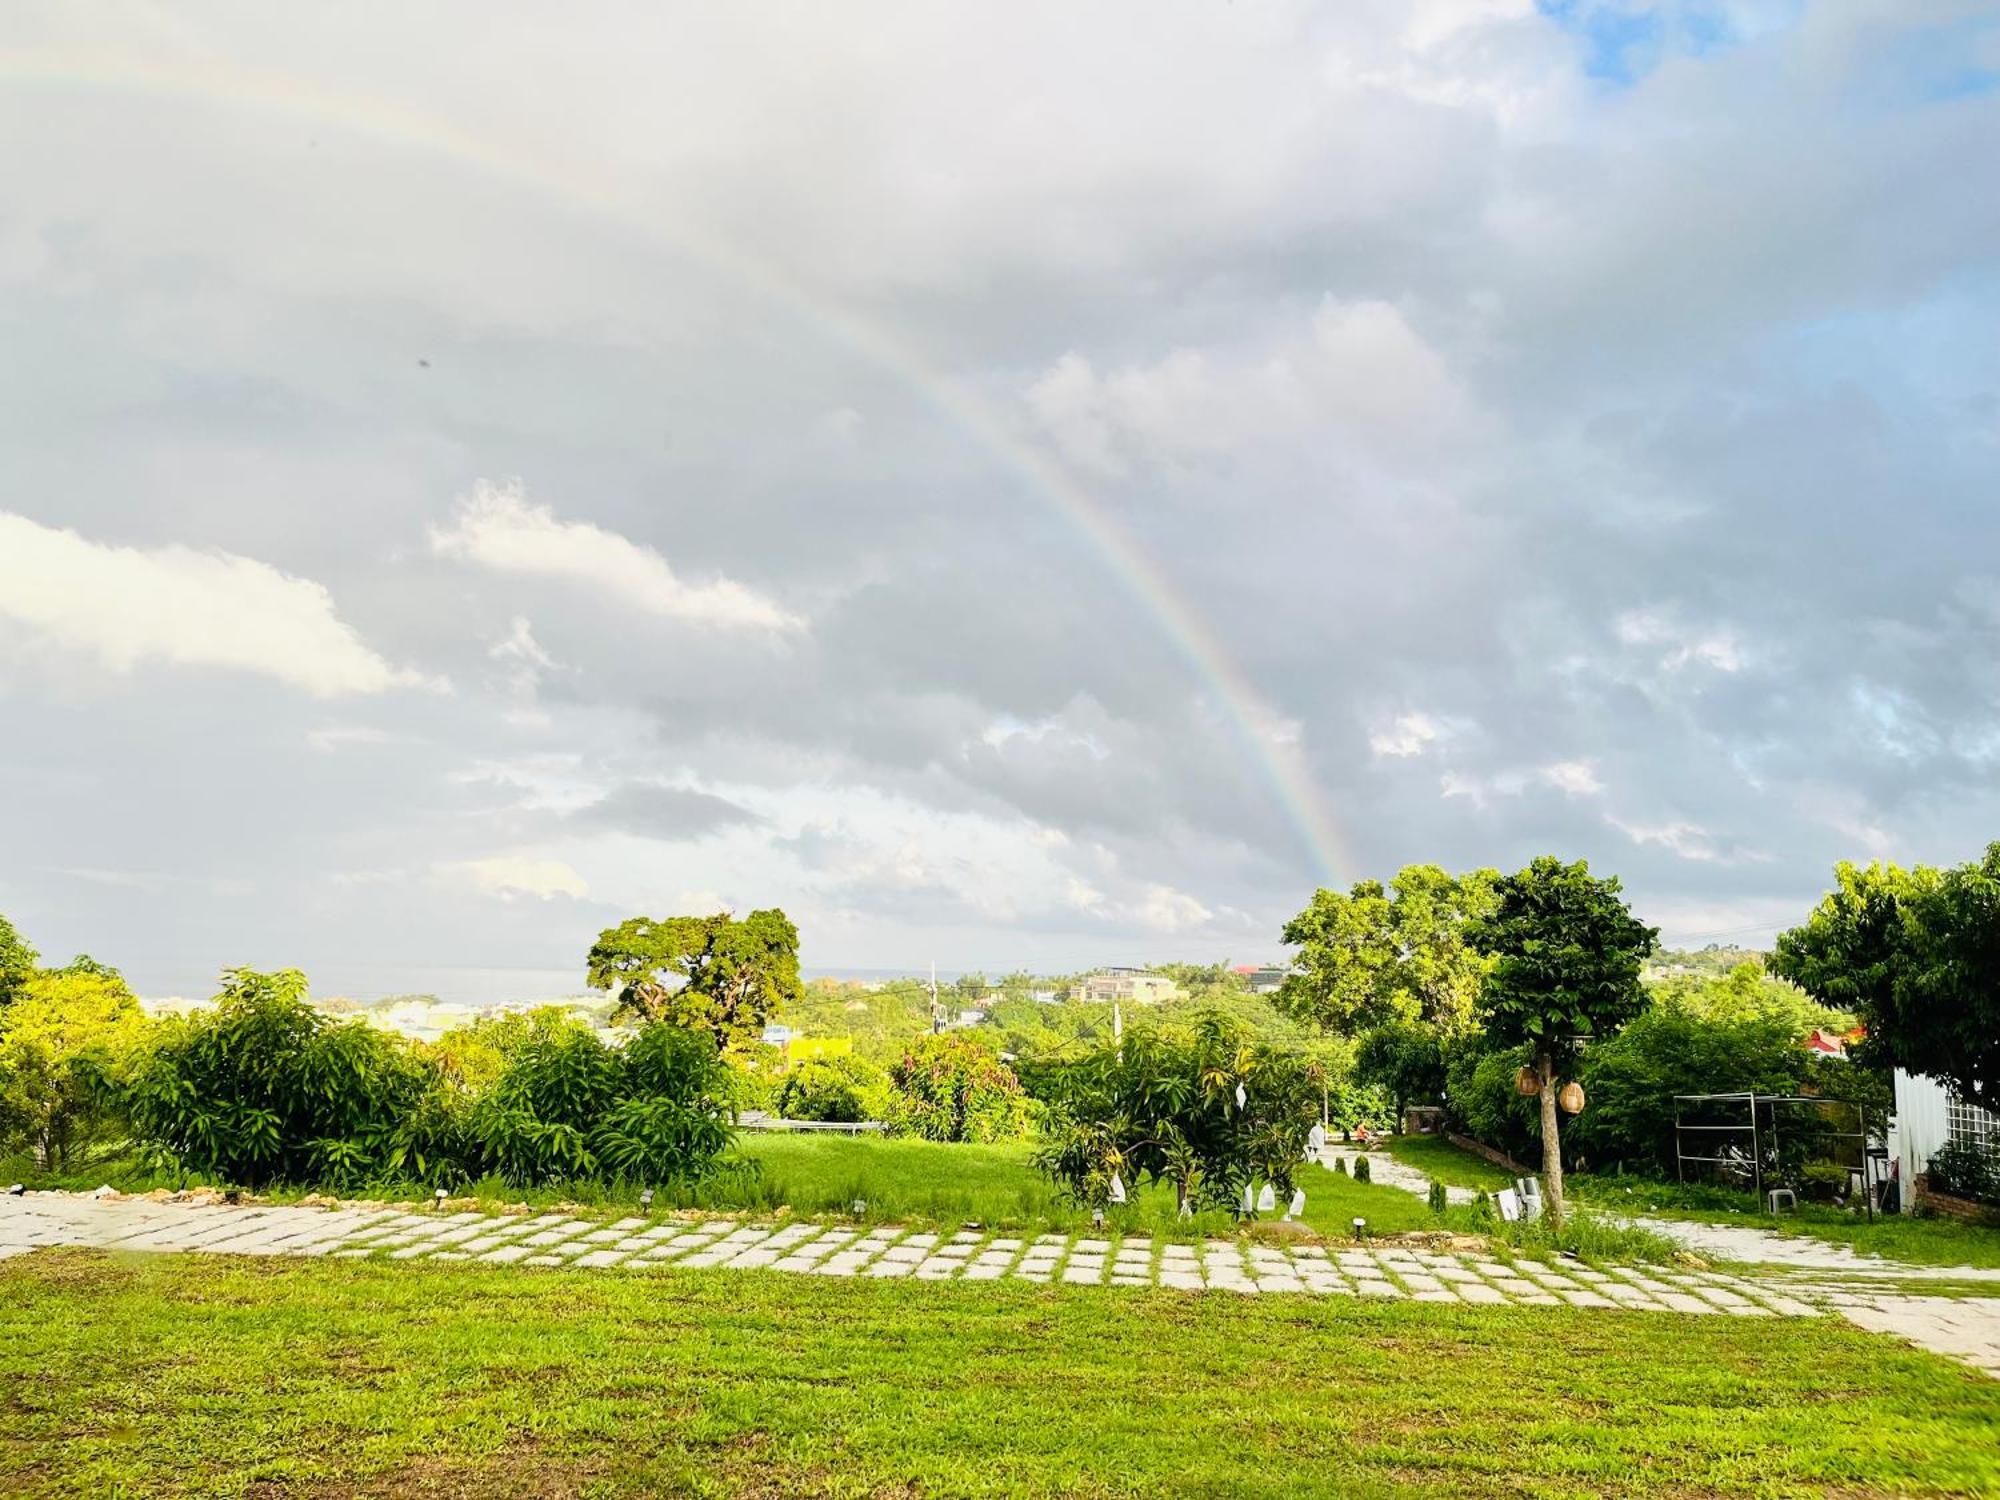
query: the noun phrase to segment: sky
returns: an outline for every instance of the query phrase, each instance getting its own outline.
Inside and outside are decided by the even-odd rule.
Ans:
[[[26,4],[0,11],[0,907],[49,956],[89,950],[153,994],[207,994],[224,965],[304,966],[320,993],[496,1000],[577,988],[593,935],[630,915],[783,907],[812,969],[1059,970],[1170,959],[1268,961],[1310,893],[1419,863],[1511,869],[1544,852],[1590,860],[1671,943],[1759,942],[1805,915],[1838,860],[1962,861],[2000,832],[2000,6],[1925,0],[1387,0],[874,6]]]

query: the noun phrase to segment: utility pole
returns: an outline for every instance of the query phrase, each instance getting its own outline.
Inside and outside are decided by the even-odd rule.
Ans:
[[[941,1033],[943,1029],[943,1020],[939,1001],[935,960],[931,964],[930,982],[929,986],[932,1029],[933,1034]]]

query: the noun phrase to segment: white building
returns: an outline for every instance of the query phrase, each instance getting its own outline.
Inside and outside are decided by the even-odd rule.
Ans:
[[[1149,1005],[1180,997],[1178,986],[1170,978],[1140,968],[1112,967],[1086,976],[1075,986],[1074,995],[1079,1000],[1098,1003],[1120,1000]]]
[[[1890,1150],[1899,1167],[1904,1203],[1909,1205],[1915,1177],[1927,1169],[1931,1154],[1949,1142],[1962,1142],[2000,1153],[2000,1116],[1956,1098],[1946,1086],[1929,1077],[1912,1075],[1898,1068],[1894,1075],[1895,1117],[1890,1134]]]

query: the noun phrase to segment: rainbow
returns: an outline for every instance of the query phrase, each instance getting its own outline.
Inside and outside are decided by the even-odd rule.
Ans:
[[[111,56],[0,50],[0,77],[23,83],[110,89],[297,117],[435,154],[612,222],[767,300],[899,381],[933,413],[1004,468],[1080,535],[1182,659],[1194,679],[1224,713],[1233,736],[1287,817],[1321,882],[1332,883],[1350,866],[1338,828],[1306,765],[1299,738],[1222,645],[1199,611],[1136,540],[1064,467],[1022,437],[984,403],[883,327],[808,291],[768,264],[686,228],[669,231],[601,185],[591,183],[573,169],[543,167],[426,114],[374,97],[333,90],[293,76],[209,62],[164,62]]]

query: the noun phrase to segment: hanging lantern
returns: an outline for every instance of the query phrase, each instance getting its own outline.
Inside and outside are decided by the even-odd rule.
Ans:
[[[1107,1200],[1113,1204],[1124,1204],[1127,1200],[1126,1188],[1119,1173],[1114,1172],[1110,1179],[1107,1191]]]
[[[1257,1208],[1259,1212],[1271,1212],[1277,1207],[1274,1187],[1270,1182],[1265,1182],[1257,1198]]]
[[[1533,1097],[1541,1092],[1541,1079],[1539,1073],[1531,1067],[1523,1066],[1517,1071],[1515,1085],[1518,1093],[1524,1096]]]
[[[1572,1115],[1580,1114],[1586,1105],[1585,1093],[1580,1084],[1573,1081],[1564,1085],[1558,1095],[1558,1103],[1565,1112]]]

